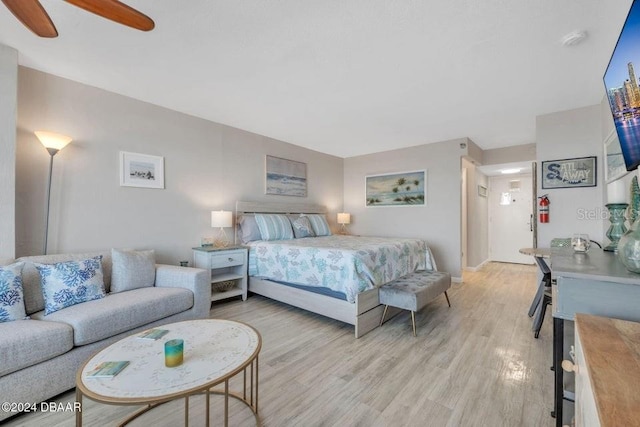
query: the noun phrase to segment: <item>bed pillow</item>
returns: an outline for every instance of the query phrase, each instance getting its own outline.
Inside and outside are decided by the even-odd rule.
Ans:
[[[24,266],[24,262],[17,262],[0,268],[0,323],[24,319],[26,318],[21,272]]]
[[[41,277],[41,282],[45,304],[45,316],[69,306],[105,297],[105,291],[101,261],[102,255],[84,260],[63,262],[52,264],[45,264],[33,263]]]
[[[329,236],[332,234],[330,230],[329,226],[324,215],[313,214],[311,215],[306,215],[310,222],[312,226],[314,232],[316,236]]]
[[[152,287],[155,282],[155,275],[156,271],[154,250],[141,251],[112,249],[112,266],[111,293],[116,293],[146,287]]]
[[[289,217],[291,224],[293,228],[294,236],[295,238],[316,237],[314,232],[311,224],[308,218],[304,216],[300,216],[296,217]]]
[[[293,239],[294,236],[290,221],[286,215],[274,214],[256,214],[255,217],[261,235],[261,239],[269,241],[274,240],[286,240]]]
[[[239,218],[238,224],[241,243],[246,244],[252,241],[261,240],[261,235],[260,230],[256,221],[255,217],[251,215],[244,215]]]

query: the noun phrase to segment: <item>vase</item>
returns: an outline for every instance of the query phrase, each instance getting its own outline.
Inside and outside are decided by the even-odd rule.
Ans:
[[[631,225],[635,222],[640,215],[640,187],[638,183],[638,176],[633,176],[630,187],[630,193],[629,218]]]
[[[614,251],[618,250],[619,240],[627,231],[627,229],[624,224],[625,220],[624,214],[628,206],[626,203],[611,203],[605,205],[609,211],[609,220],[611,224],[606,234],[611,243],[604,248],[605,251]]]
[[[618,249],[617,256],[629,271],[636,273],[640,273],[640,218],[638,218],[631,226],[629,230],[620,239],[618,243]]]

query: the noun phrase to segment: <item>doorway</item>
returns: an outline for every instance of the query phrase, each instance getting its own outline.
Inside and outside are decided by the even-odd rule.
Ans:
[[[492,261],[525,264],[532,264],[532,257],[518,253],[520,248],[534,246],[533,237],[533,209],[532,178],[531,174],[520,174],[514,175],[490,176],[489,181],[489,256]]]

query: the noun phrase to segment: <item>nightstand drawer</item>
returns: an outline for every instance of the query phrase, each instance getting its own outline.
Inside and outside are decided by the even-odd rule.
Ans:
[[[211,255],[210,264],[211,268],[219,268],[243,265],[245,261],[244,258],[244,251],[240,252],[228,253]]]

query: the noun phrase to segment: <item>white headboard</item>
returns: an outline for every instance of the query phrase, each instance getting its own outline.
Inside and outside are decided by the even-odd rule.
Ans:
[[[326,214],[328,210],[324,206],[316,204],[302,203],[288,203],[266,202],[258,202],[236,201],[236,216],[244,214],[267,213],[296,214],[302,213],[313,214]]]

